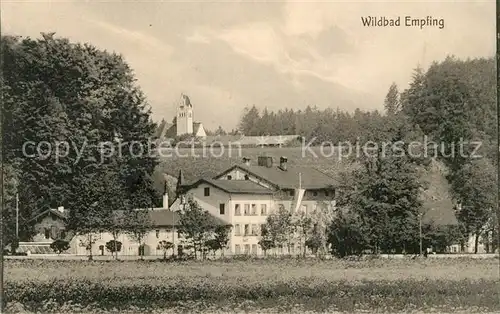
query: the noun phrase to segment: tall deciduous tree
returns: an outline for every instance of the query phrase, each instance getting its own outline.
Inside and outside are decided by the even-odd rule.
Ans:
[[[488,222],[494,219],[493,209],[498,205],[497,194],[498,190],[497,169],[487,159],[483,159],[475,160],[467,164],[456,174],[456,178],[453,182],[453,190],[456,194],[456,198],[460,201],[461,206],[457,216],[460,222],[464,224],[466,236],[475,235],[474,252],[477,253],[478,249],[478,242],[481,234],[486,230]]]
[[[19,174],[18,183],[21,216],[27,219],[40,211],[63,205],[71,210],[70,220],[83,219],[82,223],[89,222],[88,229],[96,229],[92,218],[82,218],[96,215],[95,222],[103,219],[98,208],[92,207],[103,199],[94,188],[102,192],[103,188],[96,180],[106,172],[118,173],[120,185],[125,189],[125,202],[132,206],[133,200],[154,198],[154,202],[159,202],[159,197],[143,194],[149,187],[147,178],[152,172],[158,161],[150,153],[153,147],[149,143],[149,137],[153,136],[155,127],[150,118],[150,108],[136,82],[132,71],[122,56],[99,50],[89,44],[72,43],[67,39],[57,37],[53,34],[44,34],[37,39],[2,36],[1,51],[3,70],[1,74],[3,99],[2,104],[2,128],[4,136],[4,160],[15,167]],[[27,240],[32,233],[29,225],[23,224],[21,232]],[[78,226],[78,221],[71,221],[71,226]]]
[[[215,228],[215,223],[212,216],[207,211],[202,209],[200,205],[191,197],[187,197],[185,205],[179,213],[180,218],[178,230],[194,248],[195,259],[197,256],[197,252],[202,252],[205,242],[213,237],[213,233]]]

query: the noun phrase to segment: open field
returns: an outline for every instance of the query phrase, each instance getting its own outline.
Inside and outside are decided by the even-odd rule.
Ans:
[[[180,312],[226,313],[239,312],[330,312],[410,312],[500,312],[498,289],[498,259],[486,259],[482,260],[462,259],[393,260],[381,259],[353,262],[333,260],[328,261],[284,259],[280,260],[214,261],[174,263],[166,263],[151,261],[99,261],[93,262],[79,261],[9,260],[4,262],[6,299],[9,312],[37,311],[44,312],[137,312],[143,310],[161,313]]]

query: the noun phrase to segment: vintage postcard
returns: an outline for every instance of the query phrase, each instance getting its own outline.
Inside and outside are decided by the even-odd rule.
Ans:
[[[500,313],[498,293],[500,236],[498,213],[498,186],[497,25],[498,12],[494,1],[146,1],[5,1],[1,3],[2,267],[2,313]]]

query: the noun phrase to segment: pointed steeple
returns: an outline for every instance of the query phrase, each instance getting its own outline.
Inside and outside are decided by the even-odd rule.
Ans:
[[[176,193],[179,195],[181,191],[183,184],[184,186],[185,181],[182,169],[180,169],[179,172],[178,179],[177,177]]]

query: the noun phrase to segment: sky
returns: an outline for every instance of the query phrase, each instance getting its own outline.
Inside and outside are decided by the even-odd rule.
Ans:
[[[443,60],[448,54],[461,58],[495,56],[495,1],[444,2],[405,2],[355,1],[350,3],[337,1],[223,2],[167,2],[151,1],[138,3],[129,1],[15,1],[3,0],[1,4],[1,29],[4,34],[39,37],[41,32],[52,32],[76,42],[88,42],[99,48],[120,53],[134,70],[138,81],[152,108],[154,120],[172,120],[181,93],[187,94],[193,103],[195,120],[200,121],[209,129],[215,129],[220,125],[227,129],[235,128],[245,107],[255,105],[260,109],[280,110],[285,108],[302,109],[309,105],[325,108],[329,107],[352,111],[356,108],[382,110],[384,97],[391,83],[395,82],[401,90],[408,86],[413,69],[419,64],[425,68],[432,62]],[[387,28],[362,26],[361,17],[373,16],[393,18],[407,15],[417,18],[444,18],[445,28],[429,27],[405,27]]]

